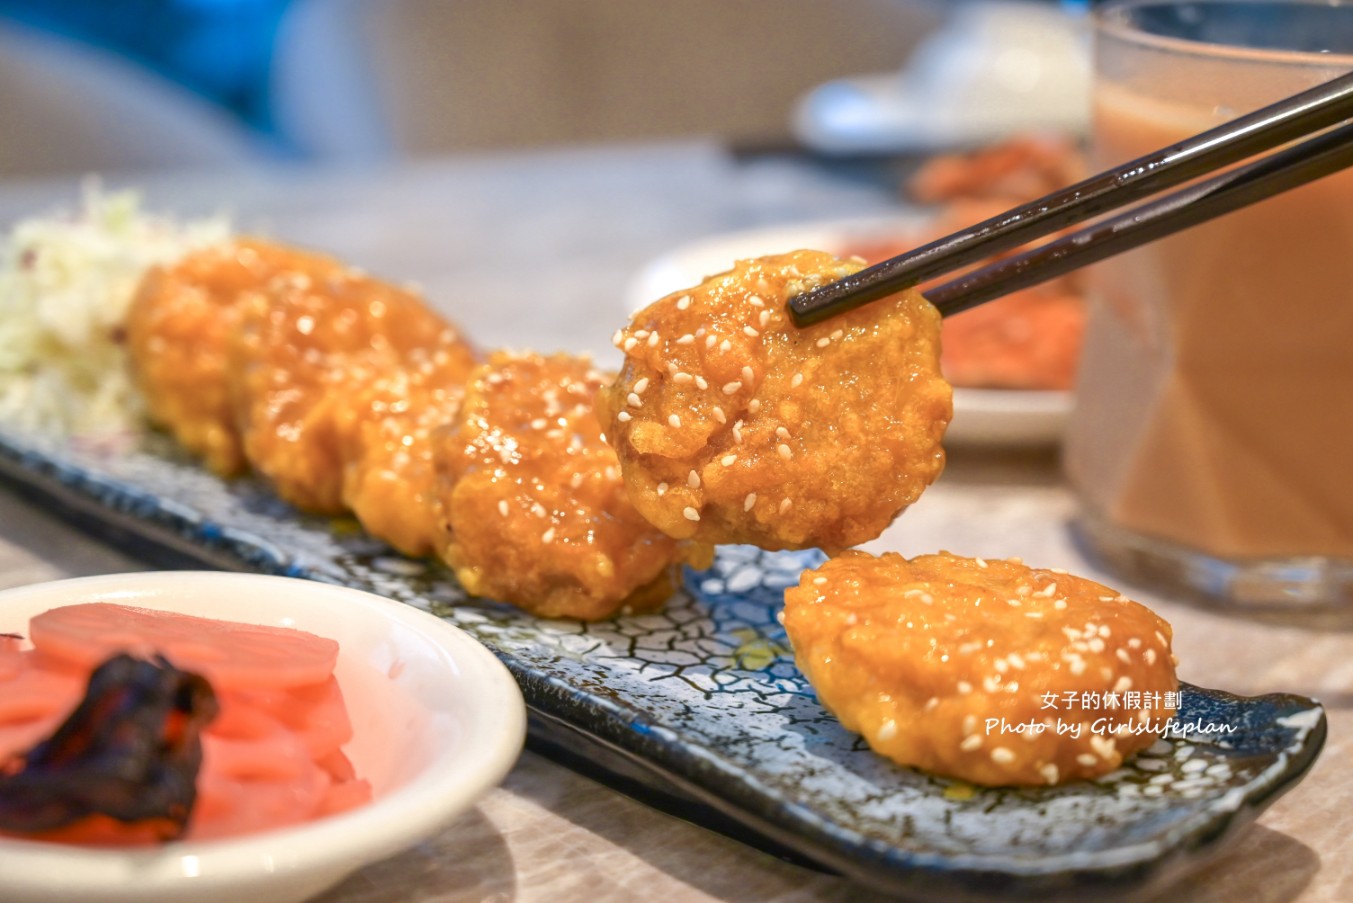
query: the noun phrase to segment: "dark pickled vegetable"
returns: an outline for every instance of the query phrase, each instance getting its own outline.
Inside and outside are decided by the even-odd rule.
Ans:
[[[186,829],[196,797],[196,779],[202,762],[201,732],[219,710],[214,692],[204,677],[176,669],[166,659],[142,660],[123,654],[109,659],[92,673],[84,699],[53,735],[10,763],[0,763],[0,830],[24,833],[52,830],[100,813],[120,822],[148,826],[160,839],[178,838]]]

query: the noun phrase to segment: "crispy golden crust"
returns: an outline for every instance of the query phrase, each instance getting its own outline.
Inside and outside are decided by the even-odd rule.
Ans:
[[[855,271],[858,267],[821,252],[802,251],[746,261],[694,288],[665,297],[641,311],[614,339],[627,356],[618,380],[601,395],[602,417],[618,453],[631,499],[649,521],[673,537],[708,543],[748,542],[768,549],[813,547],[840,549],[873,539],[940,474],[945,459],[939,443],[952,413],[950,388],[939,375],[939,316],[916,292],[897,295],[813,327],[795,330],[782,309],[787,298]]]
[[[647,524],[626,498],[614,452],[603,440],[594,407],[595,395],[609,376],[596,372],[588,360],[562,355],[547,357],[499,353],[472,375],[461,410],[448,431],[436,439],[435,460],[441,480],[440,503],[449,533],[442,555],[469,592],[511,603],[541,616],[601,619],[626,610],[648,610],[661,606],[671,591],[669,572],[683,552],[678,543]]]
[[[240,304],[247,294],[260,291],[276,277],[295,278],[303,273],[315,276],[339,266],[330,258],[267,242],[245,239],[193,252],[174,264],[152,268],[142,280],[127,315],[126,329],[133,376],[145,398],[151,419],[171,432],[181,444],[219,474],[232,475],[244,469],[245,460],[229,400],[227,376],[229,340],[238,327]]]
[[[1106,774],[1157,739],[1173,712],[1165,695],[1177,693],[1169,625],[1148,609],[1095,582],[1054,571],[1029,568],[1015,561],[985,561],[940,554],[907,559],[892,553],[878,557],[850,551],[805,574],[786,594],[784,621],[798,663],[824,704],[876,751],[898,763],[983,785],[1049,785]]]
[[[280,496],[305,510],[323,513],[342,512],[345,465],[341,431],[342,410],[351,393],[354,374],[383,373],[432,367],[439,357],[447,358],[438,369],[466,375],[474,365],[474,352],[451,324],[436,314],[415,294],[338,265],[323,275],[298,273],[272,280],[263,292],[247,296],[241,306],[240,325],[230,346],[231,400],[248,462],[272,483]]]
[[[440,518],[436,496],[436,477],[432,461],[433,433],[454,418],[463,397],[467,372],[463,358],[444,351],[435,353],[420,365],[382,373],[353,371],[344,390],[338,393],[334,416],[343,466],[341,498],[367,531],[410,556],[432,555],[441,537]]]

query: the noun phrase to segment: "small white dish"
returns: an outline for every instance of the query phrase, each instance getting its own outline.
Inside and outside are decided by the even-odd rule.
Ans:
[[[33,585],[0,592],[0,631],[26,634],[29,618],[51,608],[99,600],[233,621],[297,628],[336,640],[341,645],[336,674],[355,730],[353,740],[344,747],[358,774],[372,782],[373,802],[342,814],[300,825],[231,839],[171,843],[157,848],[119,851],[0,839],[0,899],[9,903],[48,903],[73,900],[152,903],[291,903],[313,897],[361,867],[412,846],[467,809],[506,775],[520,754],[525,734],[525,706],[510,673],[488,650],[459,629],[410,606],[340,586],[299,579],[215,572],[164,572],[98,576]]]
[[[799,223],[740,231],[711,237],[680,246],[650,261],[631,279],[624,294],[627,315],[672,292],[695,285],[708,276],[728,270],[736,260],[806,248],[842,253],[850,248],[890,240],[924,226],[929,216],[919,209],[900,208],[895,214]],[[956,388],[954,394],[954,417],[946,433],[947,443],[986,446],[1048,446],[1060,442],[1075,400],[1071,391]]]

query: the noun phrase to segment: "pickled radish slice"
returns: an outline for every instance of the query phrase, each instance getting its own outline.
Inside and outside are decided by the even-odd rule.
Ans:
[[[177,667],[204,675],[215,687],[282,688],[323,682],[331,676],[337,660],[338,644],[333,640],[296,630],[231,622],[106,603],[89,603],[56,608],[33,618],[30,624],[31,639],[38,650],[90,669],[119,651],[139,656],[162,655]]]
[[[220,711],[201,733],[202,763],[197,778],[198,794],[186,835],[189,839],[229,837],[294,824],[352,809],[372,800],[371,784],[359,778],[341,748],[354,733],[339,684],[333,676],[339,646],[334,641],[295,630],[223,621],[104,603],[90,603],[54,609],[33,618],[29,626],[32,648],[21,638],[0,633],[0,769],[48,738],[80,703],[92,670],[119,651],[141,656],[162,655],[180,669],[199,672],[213,685]],[[98,814],[29,838],[86,845],[129,846],[155,843],[156,832],[143,824],[124,825]]]
[[[321,684],[274,691],[254,690],[224,690],[217,693],[226,707],[243,706],[266,712],[300,737],[313,757],[318,759],[335,750],[352,738],[352,727],[341,691],[336,680],[332,678]]]

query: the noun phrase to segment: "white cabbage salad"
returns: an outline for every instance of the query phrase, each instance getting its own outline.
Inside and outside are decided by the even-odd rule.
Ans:
[[[173,261],[191,250],[229,239],[231,229],[223,216],[184,223],[142,212],[138,194],[132,191],[104,193],[95,182],[85,185],[79,210],[20,220],[0,246],[0,425],[63,435],[107,434],[140,429],[144,406],[129,377],[126,351],[121,340],[124,319],[141,275],[152,265]]]

